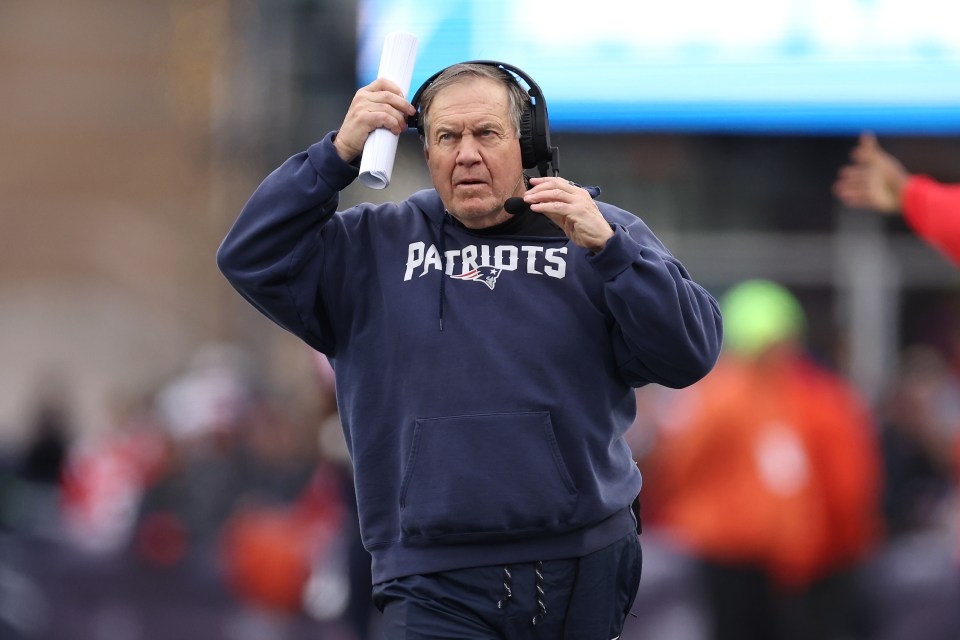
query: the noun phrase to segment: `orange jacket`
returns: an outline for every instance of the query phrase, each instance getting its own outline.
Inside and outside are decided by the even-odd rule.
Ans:
[[[748,364],[726,355],[707,378],[677,396],[676,410],[653,454],[645,486],[658,495],[660,524],[672,528],[680,540],[698,554],[718,561],[763,566],[785,587],[802,586],[862,557],[871,548],[879,527],[880,459],[872,422],[862,401],[843,380],[802,357],[772,366]]]

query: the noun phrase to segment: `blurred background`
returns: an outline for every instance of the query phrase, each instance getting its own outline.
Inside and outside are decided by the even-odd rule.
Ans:
[[[960,46],[953,34],[960,8],[935,0],[652,2],[539,3],[499,0],[418,3],[407,0],[4,0],[0,13],[0,638],[89,640],[368,638],[375,636],[365,552],[358,546],[350,474],[337,419],[332,375],[324,359],[262,318],[231,290],[214,265],[217,246],[245,201],[269,170],[339,125],[356,88],[375,77],[383,38],[389,30],[410,30],[421,39],[411,90],[440,67],[467,59],[501,59],[527,71],[544,90],[564,177],[603,189],[602,199],[639,214],[717,298],[742,281],[761,278],[787,287],[803,309],[805,355],[860,403],[868,437],[827,444],[840,453],[834,468],[863,469],[877,508],[850,513],[855,525],[876,522],[875,536],[837,569],[786,589],[803,594],[773,608],[804,612],[809,601],[840,603],[843,633],[794,637],[947,639],[958,637],[957,466],[960,418],[960,271],[908,229],[902,220],[843,208],[830,191],[861,130],[870,130],[911,171],[960,183]],[[669,509],[670,490],[686,476],[669,462],[671,435],[683,430],[699,401],[696,387],[688,395],[643,389],[632,444],[645,476],[644,581],[624,638],[709,639],[710,593]],[[415,133],[401,135],[391,186],[378,192],[356,183],[343,193],[342,204],[401,198],[430,184]],[[835,396],[810,394],[807,405],[835,406]],[[813,588],[841,575],[842,590]],[[748,415],[759,390],[739,407]],[[840,490],[823,480],[826,496]]]

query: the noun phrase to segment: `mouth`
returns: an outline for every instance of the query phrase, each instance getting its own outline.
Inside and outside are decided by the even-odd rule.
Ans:
[[[486,181],[478,179],[463,179],[455,182],[454,185],[456,187],[474,187],[486,185],[487,183]]]

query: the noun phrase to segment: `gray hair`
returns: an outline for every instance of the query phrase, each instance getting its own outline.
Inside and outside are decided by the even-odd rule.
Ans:
[[[508,116],[519,136],[522,114],[531,102],[529,94],[517,81],[511,73],[498,66],[486,64],[466,63],[459,63],[447,68],[422,92],[419,102],[419,126],[424,135],[424,146],[428,143],[426,136],[427,125],[429,110],[436,95],[443,89],[459,82],[466,80],[478,78],[488,78],[503,84],[507,90],[508,100]]]

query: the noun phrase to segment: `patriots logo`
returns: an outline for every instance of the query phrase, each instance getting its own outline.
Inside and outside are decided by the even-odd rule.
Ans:
[[[456,279],[481,282],[487,286],[490,290],[494,289],[497,280],[503,269],[486,266],[480,266],[458,275],[452,275],[451,277]]]

